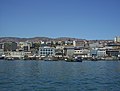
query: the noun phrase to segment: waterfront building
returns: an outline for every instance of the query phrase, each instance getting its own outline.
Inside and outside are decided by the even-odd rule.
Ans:
[[[64,54],[69,57],[72,57],[74,54],[74,47],[65,47],[64,50]]]
[[[106,50],[106,54],[110,57],[114,57],[112,56],[117,57],[118,57],[119,53],[120,55],[120,50],[116,50],[112,49],[113,50]]]
[[[55,48],[54,47],[50,47],[46,46],[44,47],[39,47],[39,56],[43,57],[50,56],[55,56]]]
[[[27,52],[28,51],[30,51],[30,47],[32,47],[32,43],[30,42],[19,42],[18,45],[19,49]]]
[[[106,50],[102,49],[98,49],[97,52],[97,57],[104,57],[108,54],[106,54]]]
[[[11,58],[12,59],[23,59],[27,57],[28,58],[32,56],[31,52],[18,51],[10,51],[5,53],[5,58],[7,59]]]
[[[16,51],[17,47],[17,43],[15,42],[7,42],[5,43],[4,44],[4,51]]]
[[[56,46],[55,53],[55,57],[63,57],[64,53],[64,46]]]
[[[63,50],[59,50],[58,48],[55,52],[55,57],[59,57],[57,58],[63,57],[64,53],[63,55]]]
[[[23,58],[25,54],[23,51],[19,52],[14,52],[16,51],[12,52],[8,52],[8,55],[7,53],[6,57],[19,58]]]
[[[82,47],[76,48],[75,46],[74,51],[74,56],[87,57],[89,52],[89,50],[88,49],[84,49],[84,47]]]
[[[97,51],[99,50],[95,49],[91,49],[90,52],[90,56],[95,57],[97,56]]]
[[[4,50],[2,49],[0,49],[0,56],[4,55]]]
[[[0,43],[0,58],[4,53],[4,44],[2,43]]]

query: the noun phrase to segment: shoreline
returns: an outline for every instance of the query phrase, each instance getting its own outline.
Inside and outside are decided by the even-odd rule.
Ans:
[[[27,59],[29,60],[19,59],[14,59],[10,60],[4,59],[0,59],[0,61],[49,61],[54,62],[54,61],[58,62],[56,61],[60,62],[58,61],[69,62],[74,62],[76,61],[72,61],[60,60],[35,60]],[[98,61],[120,61],[120,60],[116,59],[112,60],[82,60],[82,62],[87,61],[97,62]]]

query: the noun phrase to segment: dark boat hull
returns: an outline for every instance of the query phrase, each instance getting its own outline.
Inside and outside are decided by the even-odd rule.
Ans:
[[[72,60],[66,60],[66,62],[82,62],[82,59],[74,59]]]
[[[4,57],[0,57],[1,60],[5,58]]]

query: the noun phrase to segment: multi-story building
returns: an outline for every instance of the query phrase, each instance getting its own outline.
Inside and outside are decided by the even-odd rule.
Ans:
[[[0,49],[3,49],[4,48],[4,44],[2,43],[0,43]]]
[[[106,50],[106,54],[110,57],[114,56],[117,57],[118,57],[119,54],[120,56],[120,51],[118,50],[113,50],[115,49],[111,50]]]
[[[30,46],[31,48],[32,44],[31,42],[19,42],[18,44],[19,50],[22,50],[28,52],[26,51],[30,51]]]
[[[4,51],[16,51],[17,47],[17,43],[15,42],[7,42],[5,43],[4,44]]]
[[[98,49],[97,53],[97,57],[104,57],[108,54],[106,54],[106,50],[104,49]]]
[[[82,48],[84,47],[80,47],[78,48],[74,48],[74,56],[87,57],[89,52],[89,50],[87,49]]]
[[[74,47],[65,47],[64,50],[64,54],[69,57],[72,57],[74,54]]]
[[[39,47],[39,56],[43,57],[50,56],[55,56],[55,48],[54,47],[50,47],[46,46],[44,47]]]
[[[76,47],[85,47],[85,43],[82,39],[82,41],[75,41],[74,39],[73,44],[73,46]]]
[[[98,43],[100,42],[96,42],[94,43],[90,43],[89,46],[91,48],[96,48],[103,47],[103,44]]]
[[[4,53],[4,44],[2,43],[0,43],[0,55],[1,57]]]
[[[114,42],[120,42],[120,36],[118,36],[114,38]]]
[[[94,48],[90,50],[90,56],[95,57],[97,56],[97,52],[98,50]]]

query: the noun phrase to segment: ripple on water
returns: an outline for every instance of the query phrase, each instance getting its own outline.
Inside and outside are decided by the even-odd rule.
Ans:
[[[119,91],[120,89],[120,73],[119,71],[120,67],[120,63],[118,62],[88,62],[76,63],[56,62],[52,62],[28,61],[30,62],[22,61],[16,61],[12,62],[0,61],[0,91]]]

